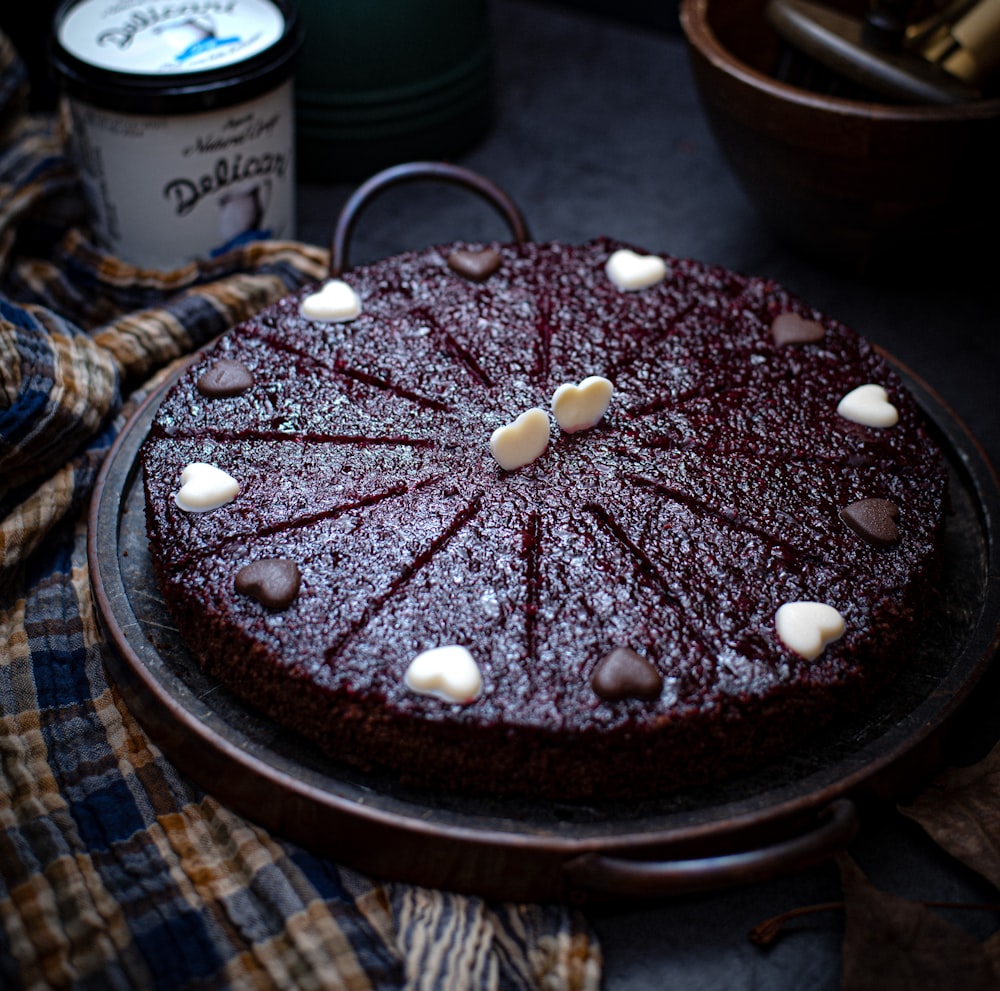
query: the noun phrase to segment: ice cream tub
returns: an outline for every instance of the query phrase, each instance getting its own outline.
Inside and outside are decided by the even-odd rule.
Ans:
[[[254,239],[295,237],[295,155],[293,70],[302,42],[298,12],[288,0],[71,0],[59,7],[54,20],[52,53],[70,133],[70,146],[90,211],[94,239],[102,249],[143,268],[171,268],[192,260],[213,257]]]

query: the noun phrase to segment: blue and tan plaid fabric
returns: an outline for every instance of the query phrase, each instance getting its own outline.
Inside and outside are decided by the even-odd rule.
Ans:
[[[257,243],[213,261],[167,273],[139,271],[96,251],[81,231],[80,202],[57,119],[29,117],[22,108],[26,74],[9,44],[0,35],[0,987],[6,989],[99,988],[103,991],[303,988],[575,989],[599,986],[600,952],[583,917],[562,906],[515,906],[369,879],[264,832],[194,787],[148,739],[104,674],[104,650],[88,583],[85,513],[95,477],[110,444],[144,391],[174,361],[293,287],[323,276],[327,259],[322,249],[295,243]]]

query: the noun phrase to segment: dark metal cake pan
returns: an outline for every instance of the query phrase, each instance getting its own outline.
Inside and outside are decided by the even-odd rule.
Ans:
[[[336,763],[250,709],[202,672],[179,638],[157,588],[148,551],[138,454],[158,405],[174,379],[165,382],[134,415],[117,440],[99,476],[90,516],[89,561],[95,602],[107,636],[106,665],[125,702],[153,739],[186,775],[242,815],[308,848],[375,876],[507,899],[580,901],[620,896],[663,896],[775,877],[819,862],[847,844],[858,828],[857,802],[866,796],[898,797],[940,764],[946,736],[1000,644],[1000,572],[996,534],[1000,503],[997,479],[970,432],[924,383],[894,362],[922,408],[949,462],[953,508],[948,520],[944,580],[920,650],[888,692],[864,713],[838,723],[809,746],[740,778],[639,803],[580,804],[438,795],[406,788],[390,776],[364,774]]]
[[[841,720],[810,744],[748,775],[642,802],[566,803],[435,794],[406,787],[391,776],[366,774],[337,763],[256,713],[201,671],[179,637],[157,587],[146,537],[144,500],[138,457],[157,408],[176,376],[160,386],[123,429],[98,478],[91,512],[88,559],[95,598],[108,638],[107,665],[126,702],[158,745],[197,783],[259,824],[347,865],[380,877],[513,900],[567,900],[670,895],[764,879],[818,863],[846,845],[859,828],[858,801],[866,796],[897,797],[941,764],[946,737],[1000,645],[1000,566],[996,535],[1000,510],[1000,490],[995,474],[969,430],[919,378],[893,362],[927,417],[949,463],[952,507],[946,530],[944,575],[920,648],[888,691],[858,716]],[[348,243],[359,215],[372,198],[391,185],[429,178],[452,182],[482,196],[505,217],[516,241],[530,237],[523,217],[504,192],[482,177],[445,163],[409,163],[379,172],[359,188],[340,212],[331,243],[331,275],[338,276],[347,266]]]

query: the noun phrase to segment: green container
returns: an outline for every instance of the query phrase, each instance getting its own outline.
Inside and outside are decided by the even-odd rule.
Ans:
[[[298,6],[306,37],[294,85],[299,177],[318,181],[359,178],[397,162],[425,158],[448,158],[460,154],[483,136],[491,121],[492,52],[487,0],[299,0]]]

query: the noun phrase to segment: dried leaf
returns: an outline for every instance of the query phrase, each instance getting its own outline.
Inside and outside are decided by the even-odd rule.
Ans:
[[[993,964],[995,970],[1000,974],[1000,930],[986,940],[983,945]]]
[[[981,762],[965,768],[950,769],[939,776],[908,806],[900,806],[901,812],[921,825],[931,838],[950,854],[1000,888],[1000,744]]]
[[[804,916],[835,910],[843,910],[844,902],[838,901],[811,905],[793,909],[767,919],[755,926],[748,934],[748,938],[757,946],[764,948],[771,946],[779,937],[786,923]]]
[[[876,889],[848,855],[842,854],[838,858],[844,895],[846,917],[843,950],[843,991],[938,991],[942,988],[960,987],[965,991],[995,991],[1000,984],[1000,976],[987,947],[925,906]]]

